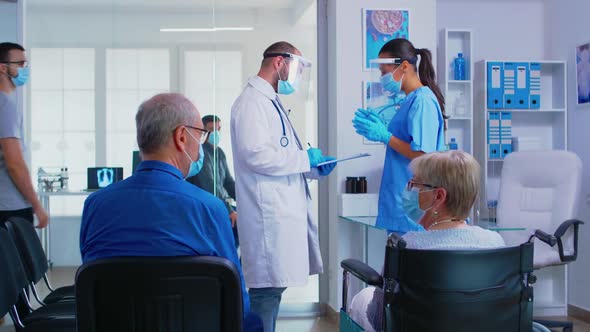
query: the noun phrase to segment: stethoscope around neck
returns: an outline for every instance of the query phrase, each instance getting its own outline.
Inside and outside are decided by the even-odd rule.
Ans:
[[[289,144],[289,140],[287,136],[286,135],[286,130],[285,123],[283,117],[283,113],[279,107],[275,102],[275,101],[271,99],[271,102],[275,108],[279,116],[281,122],[282,130],[282,136],[280,140],[280,145],[283,147],[287,147]]]

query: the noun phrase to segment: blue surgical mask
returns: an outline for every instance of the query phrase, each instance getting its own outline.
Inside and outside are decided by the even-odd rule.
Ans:
[[[217,130],[210,133],[208,139],[209,143],[213,144],[214,145],[218,145],[220,140],[219,132]]]
[[[282,80],[279,71],[277,71],[278,77],[279,75],[278,88],[277,93],[280,94],[285,95],[289,95],[295,92],[297,87],[291,83],[292,82]],[[285,64],[286,66],[286,61]]]
[[[393,72],[388,73],[382,76],[381,76],[380,80],[383,90],[384,90],[392,94],[396,94],[400,92],[401,90],[403,75],[399,82],[394,79],[394,74],[400,67],[399,65],[398,68]]]
[[[412,188],[409,190],[405,189],[402,193],[402,207],[407,216],[412,220],[418,224],[425,214],[427,210],[431,209],[432,207],[426,210],[421,209],[419,205],[419,196],[420,190],[417,188]]]
[[[279,80],[278,85],[278,93],[284,95],[289,95],[295,92],[295,89],[291,83],[287,81]]]
[[[185,152],[185,153],[191,162],[188,174],[185,178],[186,179],[193,176],[197,175],[203,167],[204,155],[203,149],[202,145],[199,145],[199,159],[196,161],[192,161],[192,160],[186,151]]]
[[[26,84],[28,82],[30,71],[28,67],[18,67],[18,72],[16,77],[11,77],[12,82],[17,86],[22,86]]]
[[[187,174],[184,179],[197,175],[199,173],[203,166],[204,160],[204,153],[203,148],[201,144],[199,144],[199,159],[195,161],[192,159],[186,150],[183,151],[191,163]],[[187,130],[189,134],[194,140],[198,142],[196,138]]]

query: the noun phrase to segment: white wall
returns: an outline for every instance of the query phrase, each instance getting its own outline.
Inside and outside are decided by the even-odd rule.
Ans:
[[[228,11],[224,12],[203,10],[191,12],[181,12],[173,10],[155,12],[147,10],[111,10],[108,5],[92,11],[84,7],[70,8],[34,7],[29,7],[28,43],[30,47],[134,47],[181,46],[211,49],[240,49],[243,53],[243,72],[236,75],[236,79],[246,82],[247,78],[256,74],[259,68],[263,50],[272,43],[281,40],[287,40],[299,48],[304,56],[316,63],[317,51],[315,22],[305,22],[307,17],[303,16],[298,20],[294,20],[292,11],[288,9]],[[163,27],[207,27],[213,25],[213,20],[217,26],[253,26],[256,30],[244,32],[186,33],[163,33],[158,30]],[[292,112],[292,119],[301,136],[309,138],[313,145],[315,141],[315,127],[306,128],[305,112]],[[295,98],[284,98],[293,110],[302,110],[305,106]]]
[[[362,240],[359,226],[338,220],[337,206],[338,194],[344,192],[345,176],[367,176],[369,192],[378,193],[385,151],[384,145],[363,145],[361,137],[355,134],[351,121],[357,108],[362,107],[362,81],[370,79],[369,73],[363,71],[362,50],[362,8],[397,8],[410,10],[410,39],[418,47],[431,49],[435,55],[436,43],[436,0],[378,0],[372,1],[350,0],[348,1],[328,1],[328,7],[329,109],[329,154],[339,156],[343,156],[361,152],[373,153],[372,157],[340,164],[329,180],[330,193],[329,202],[330,217],[329,238],[329,262],[326,262],[325,271],[328,275],[330,284],[329,303],[333,309],[338,310],[341,304],[341,275],[340,260],[353,257],[360,258],[360,244]]]
[[[571,265],[569,276],[569,303],[590,310],[590,288],[588,284],[590,272],[590,210],[588,198],[590,194],[590,150],[587,145],[590,140],[590,133],[587,128],[590,123],[590,106],[577,106],[575,47],[582,44],[590,42],[590,35],[587,28],[588,19],[587,15],[590,11],[590,2],[586,0],[571,0],[567,1],[551,0],[546,0],[546,28],[543,34],[547,41],[546,49],[548,57],[568,61],[568,141],[569,149],[577,154],[582,159],[583,167],[582,191],[580,201],[579,217],[588,223],[580,228],[579,251],[578,260]]]
[[[0,1],[0,17],[3,17],[0,21],[0,42],[17,42],[17,5],[16,3]]]
[[[437,21],[437,38],[440,30],[446,28],[461,28],[473,30],[473,41],[474,61],[486,59],[521,59],[542,58],[545,50],[544,21],[544,4],[542,0],[438,0]]]
[[[17,2],[0,1],[0,42],[14,42],[26,46],[23,39],[24,33],[24,27],[25,17],[24,12],[25,0],[20,0]],[[21,111],[25,106],[25,94],[23,89],[16,89],[17,99],[17,106]],[[25,131],[28,132],[30,128],[25,126]],[[30,159],[25,155],[25,158],[29,163]]]

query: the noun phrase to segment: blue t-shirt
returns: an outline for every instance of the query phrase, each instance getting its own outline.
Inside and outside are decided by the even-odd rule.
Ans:
[[[144,161],[138,165],[136,173],[123,181],[113,184],[90,195],[85,201],[80,232],[80,249],[83,261],[87,263],[102,258],[128,256],[214,256],[227,258],[234,263],[239,271],[242,288],[244,315],[249,312],[249,299],[235,245],[227,210],[223,202],[209,193],[183,180],[182,173],[172,165],[158,161]]]
[[[389,124],[388,130],[397,138],[410,144],[412,151],[422,151],[426,153],[445,150],[444,135],[444,123],[440,106],[433,92],[427,87],[420,87],[409,94]],[[412,175],[408,167],[410,160],[387,145],[379,198],[379,208],[376,226],[393,232],[404,233],[410,231],[423,230],[422,226],[417,224],[407,217],[403,210],[401,195]]]

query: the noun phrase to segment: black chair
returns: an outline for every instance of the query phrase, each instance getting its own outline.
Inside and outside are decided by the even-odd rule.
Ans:
[[[344,269],[343,304],[341,316],[346,324],[346,310],[348,285],[347,281],[349,273],[369,284],[383,289],[383,331],[410,332],[493,332],[532,332],[533,288],[529,285],[534,283],[533,266],[533,243],[528,242],[516,247],[510,247],[487,250],[418,250],[406,249],[405,241],[393,233],[388,239],[383,277],[365,264],[356,260],[348,259],[340,263]]]
[[[243,310],[240,277],[235,265],[225,258],[202,256],[198,257],[129,257],[104,259],[91,262],[80,267],[76,276],[76,303],[79,332],[154,332],[209,331],[234,332],[241,331]]]
[[[24,270],[17,250],[12,240],[5,229],[0,228],[0,265],[2,268],[2,274],[0,278],[0,317],[9,313],[15,325],[17,331],[30,332],[72,332],[76,331],[76,321],[74,313],[74,303],[57,303],[44,306],[36,310],[32,310],[23,318],[20,317],[16,309],[16,303],[20,296],[23,300],[30,306],[25,290],[28,284]]]
[[[65,301],[75,301],[75,293],[74,286],[65,286],[54,290],[49,282],[46,274],[48,270],[47,258],[43,250],[41,242],[32,224],[23,218],[13,217],[7,220],[5,224],[8,231],[17,247],[19,253],[24,266],[27,278],[34,296],[41,305]],[[51,292],[42,301],[39,297],[38,292],[35,286],[42,278]]]

